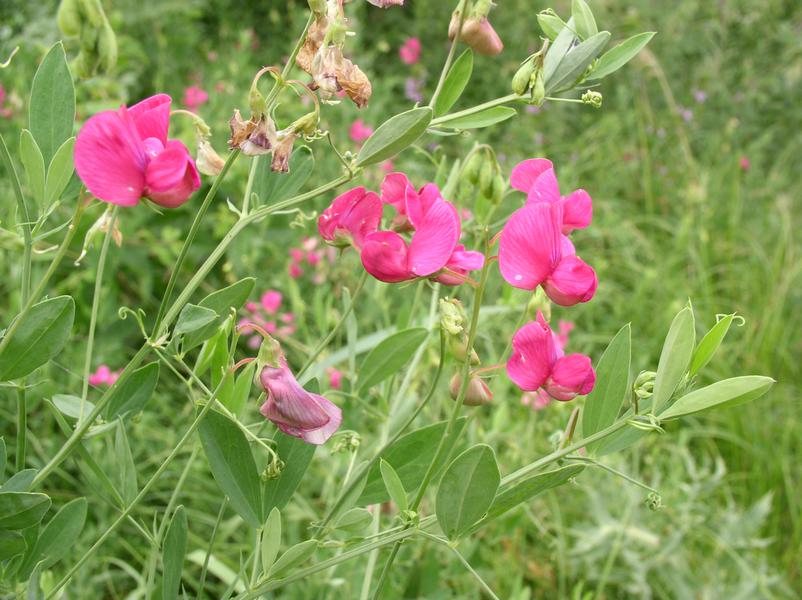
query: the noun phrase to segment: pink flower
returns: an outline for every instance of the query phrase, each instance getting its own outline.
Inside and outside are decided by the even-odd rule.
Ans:
[[[4,106],[6,98],[6,91],[3,85],[0,83],[0,117],[7,118],[11,117],[13,113],[13,109],[10,107],[6,107]]]
[[[363,187],[357,187],[346,192],[334,199],[332,203],[320,216],[318,222],[318,230],[321,237],[328,243],[337,247],[346,247],[352,245],[361,248],[367,235],[377,231],[382,215],[382,205],[376,193],[368,191]]]
[[[490,23],[486,16],[472,16],[465,20],[462,25],[460,40],[480,54],[492,56],[499,54],[503,50],[504,44]],[[454,40],[459,23],[459,14],[454,12],[449,28],[449,39]]]
[[[343,373],[333,367],[329,367],[325,370],[328,376],[329,387],[336,389],[341,389],[342,385],[342,381]]]
[[[575,328],[575,324],[570,321],[560,320],[558,324],[558,331],[555,335],[555,342],[562,351],[568,344],[569,333]]]
[[[547,295],[557,304],[567,306],[589,301],[595,293],[598,283],[594,270],[576,255],[573,245],[567,237],[561,234],[561,226],[564,222],[561,203],[532,202],[514,212],[502,231],[499,249],[499,266],[502,276],[513,287],[530,290],[542,285]]]
[[[513,352],[506,366],[508,375],[513,382],[524,391],[532,392],[541,388],[553,398],[562,401],[568,401],[579,395],[586,395],[594,388],[595,374],[589,357],[581,354],[564,355],[562,350],[555,342],[554,334],[540,312],[538,312],[537,320],[526,324],[514,334],[512,342]]]
[[[282,356],[278,361],[278,366],[264,365],[260,374],[260,382],[268,398],[259,411],[286,434],[299,438],[308,443],[318,445],[325,443],[338,429],[342,420],[341,409],[321,395],[310,393],[303,389],[290,370],[285,360]]]
[[[265,291],[260,298],[261,306],[267,314],[274,314],[277,312],[281,305],[283,297],[280,292],[273,290]]]
[[[197,86],[190,86],[185,88],[182,100],[182,104],[188,108],[191,112],[196,112],[199,107],[208,101],[208,92]]]
[[[158,94],[128,108],[122,106],[116,111],[103,111],[88,119],[77,136],[74,153],[75,167],[80,178],[93,195],[104,201],[123,206],[135,206],[143,196],[166,208],[178,207],[187,201],[193,192],[200,187],[200,177],[186,146],[180,141],[167,139],[171,99],[166,94]]]
[[[528,406],[537,411],[543,410],[547,406],[553,401],[553,398],[546,393],[543,389],[539,389],[532,392],[524,392],[521,397],[521,402],[524,406]]]
[[[394,169],[394,165],[393,161],[389,159],[379,164],[379,166],[385,173],[389,173],[393,171]]]
[[[751,162],[747,156],[741,156],[739,160],[739,165],[741,169],[741,170],[745,172],[749,170],[751,166]]]
[[[288,274],[293,278],[297,278],[301,276],[304,272],[297,262],[292,262],[288,268]]]
[[[562,233],[568,235],[572,230],[585,228],[590,225],[592,218],[592,199],[584,189],[578,189],[565,196],[561,196],[552,162],[543,158],[535,158],[523,161],[513,168],[510,178],[510,186],[527,194],[526,204],[540,202],[559,203],[562,207],[563,216]]]
[[[107,365],[101,364],[94,373],[89,375],[88,382],[92,387],[98,387],[102,385],[106,385],[111,386],[117,381],[120,375],[120,371],[111,371]]]
[[[351,140],[357,143],[365,142],[373,133],[373,128],[368,125],[361,119],[357,119],[351,126],[349,132]]]
[[[419,62],[421,50],[421,42],[417,37],[413,37],[407,39],[399,49],[399,56],[404,63],[408,65],[413,65]]]

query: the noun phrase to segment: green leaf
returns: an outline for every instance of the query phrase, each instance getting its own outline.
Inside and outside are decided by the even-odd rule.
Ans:
[[[653,405],[655,414],[659,414],[670,399],[681,382],[688,368],[694,350],[695,340],[694,318],[692,308],[688,306],[680,311],[673,320],[666,336],[659,361],[654,384]]]
[[[42,207],[45,203],[45,166],[43,156],[30,131],[23,129],[20,138],[20,158],[26,173],[28,183],[33,197],[37,206]]]
[[[183,565],[187,549],[188,531],[187,517],[184,507],[180,505],[176,508],[165,536],[163,548],[163,563],[162,600],[177,600],[183,569]]]
[[[59,296],[36,303],[21,322],[14,336],[0,355],[0,381],[8,381],[26,376],[60,353],[70,334],[74,320],[75,304],[70,296]]]
[[[301,146],[292,153],[289,163],[289,171],[285,173],[275,172],[270,169],[269,157],[259,158],[255,156],[253,160],[260,160],[256,171],[252,189],[252,193],[259,199],[260,204],[273,204],[289,198],[296,194],[308,180],[314,170],[315,160],[311,149],[306,146]]]
[[[655,34],[655,32],[644,32],[629,38],[620,44],[609,50],[600,57],[593,70],[586,79],[588,80],[599,80],[611,74],[621,68],[639,53],[649,42]]]
[[[262,515],[260,480],[249,444],[239,427],[227,417],[210,409],[199,427],[199,435],[214,477],[223,492],[229,499],[233,507],[250,526],[257,528],[262,524]]]
[[[500,481],[500,474],[492,448],[484,444],[479,444],[470,448],[455,458],[445,471],[438,487],[436,498],[436,514],[439,525],[448,538],[454,539],[469,530],[472,525],[482,518],[493,503]]]
[[[5,472],[7,457],[6,445],[3,437],[0,437],[0,484],[5,480]]]
[[[593,390],[586,398],[582,416],[582,435],[586,438],[613,424],[617,417],[629,390],[629,372],[631,356],[631,328],[627,323],[616,335],[610,343],[596,366],[596,383]],[[598,444],[590,444],[588,450],[598,446]]]
[[[440,93],[437,98],[434,107],[434,115],[439,116],[447,113],[460,97],[469,81],[471,77],[473,66],[473,51],[468,47],[453,64],[449,70]]]
[[[356,507],[348,510],[335,522],[334,529],[348,533],[357,533],[364,530],[373,521],[373,516],[366,508]]]
[[[487,515],[482,522],[488,521],[501,515],[522,503],[530,500],[543,492],[567,483],[570,479],[575,477],[584,469],[584,465],[570,465],[565,467],[535,475],[519,482],[499,492],[488,511]]]
[[[674,419],[707,410],[714,407],[722,407],[735,406],[749,402],[766,394],[775,381],[769,377],[759,376],[740,376],[720,381],[689,393],[680,398],[658,416],[662,420]]]
[[[249,277],[240,280],[229,286],[211,293],[200,301],[198,306],[214,311],[218,318],[195,331],[184,336],[182,347],[184,351],[191,349],[214,335],[218,328],[229,316],[232,309],[238,310],[245,304],[254,287],[255,278]]]
[[[224,401],[224,396],[220,395],[220,400],[233,414],[237,415],[241,414],[248,400],[254,379],[254,375],[257,364],[255,361],[247,365],[237,377],[232,390],[230,394],[226,395]]]
[[[725,316],[714,325],[703,338],[698,345],[693,354],[689,371],[689,377],[696,375],[702,368],[708,364],[724,339],[727,334],[735,315],[731,314]]]
[[[383,123],[363,145],[356,159],[355,166],[363,167],[380,162],[394,156],[414,143],[426,130],[433,116],[433,110],[428,107],[418,107],[394,116]]]
[[[547,12],[543,11],[537,14],[537,21],[543,32],[550,40],[554,41],[560,33],[564,29],[566,24],[555,14],[551,14]]]
[[[595,19],[591,10],[585,0],[572,0],[572,15],[575,25],[575,29],[582,40],[587,39],[595,35],[598,31]]]
[[[363,361],[359,370],[358,393],[363,393],[370,388],[380,383],[400,370],[411,358],[428,336],[428,331],[424,328],[412,328],[395,333],[387,337],[370,351]]]
[[[561,91],[572,88],[598,54],[608,42],[611,36],[609,32],[602,30],[568,51],[562,59],[551,77],[545,79],[545,93]]]
[[[504,121],[516,115],[518,111],[509,107],[498,106],[486,109],[474,114],[464,116],[449,120],[443,123],[443,126],[456,129],[474,129],[487,127]]]
[[[380,472],[386,488],[390,497],[401,512],[406,511],[408,507],[407,493],[398,475],[391,465],[383,459],[380,459]]]
[[[285,573],[293,567],[301,564],[307,560],[313,555],[317,548],[318,542],[314,539],[310,539],[299,543],[289,548],[273,565],[269,572],[269,578],[276,578]]]
[[[218,319],[218,313],[211,309],[191,304],[186,304],[181,311],[178,318],[173,332],[175,336],[181,335],[195,331]]]
[[[268,480],[264,488],[264,501],[262,514],[268,514],[274,508],[283,509],[289,501],[300,483],[317,449],[317,445],[309,444],[298,438],[277,431],[274,440],[276,444],[276,452],[285,465],[278,478]]]
[[[4,561],[18,555],[23,553],[27,547],[25,540],[21,534],[16,532],[10,531],[0,530],[0,562]]]
[[[560,29],[559,33],[548,49],[544,59],[543,70],[544,82],[548,82],[552,78],[563,59],[572,46],[576,37],[574,30],[574,21],[571,17],[565,26]]]
[[[153,393],[159,381],[160,367],[158,361],[154,361],[136,370],[126,379],[119,384],[111,393],[111,397],[104,412],[106,420],[110,421],[119,416],[130,416],[141,412]]]
[[[38,562],[45,560],[41,569],[47,569],[66,555],[74,546],[76,540],[83,528],[87,512],[87,503],[86,498],[76,498],[63,506],[43,529],[31,551],[27,553],[23,562],[18,571],[18,577],[23,580],[27,580]]]
[[[33,480],[38,472],[38,469],[32,468],[24,469],[11,476],[0,488],[0,492],[27,492],[30,490]]]
[[[52,398],[53,405],[64,415],[74,419],[79,419],[81,416],[81,398],[73,395],[63,394],[55,394]],[[83,416],[86,417],[94,410],[95,406],[91,401],[84,400]]]
[[[49,51],[39,66],[33,79],[29,109],[29,128],[41,151],[45,166],[49,166],[52,158],[61,145],[72,135],[75,113],[75,91],[62,42],[57,42]]]
[[[40,493],[16,492],[1,492],[0,497],[0,529],[22,530],[39,523],[51,505],[51,500],[47,495]]]
[[[75,141],[75,137],[70,137],[57,150],[48,168],[45,186],[44,201],[45,207],[49,206],[59,198],[64,191],[71,178],[74,171],[73,152]]]
[[[438,445],[447,425],[445,420],[402,435],[394,444],[381,453],[381,458],[389,463],[397,473],[405,489],[412,491],[416,490],[422,481],[425,472],[435,456]],[[389,497],[382,478],[379,464],[374,464],[367,476],[366,484],[358,500],[358,504],[367,505],[385,502]],[[447,441],[444,456],[448,456],[466,421],[466,417],[460,417],[456,422],[452,434]],[[442,461],[437,468],[442,468]]]
[[[124,424],[122,419],[118,418],[115,436],[115,449],[118,489],[123,500],[126,506],[130,504],[136,496],[138,492],[137,476],[136,467],[129,444]]]
[[[275,562],[281,543],[282,527],[281,514],[279,509],[274,507],[269,514],[262,533],[261,546],[261,555],[262,571],[266,576]]]

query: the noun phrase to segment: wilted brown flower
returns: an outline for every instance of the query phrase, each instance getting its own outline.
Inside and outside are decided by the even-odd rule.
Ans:
[[[236,109],[229,123],[231,128],[231,138],[228,146],[233,149],[240,149],[245,155],[260,155],[269,153],[276,144],[276,130],[273,121],[266,115],[256,118],[252,117],[248,122],[243,120],[239,111]]]

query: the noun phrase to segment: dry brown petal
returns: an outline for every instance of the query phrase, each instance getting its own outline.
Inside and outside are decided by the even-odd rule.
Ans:
[[[308,31],[303,44],[296,57],[296,64],[307,73],[312,74],[312,65],[315,56],[323,42],[328,24],[326,16],[320,15],[313,22]]]
[[[343,59],[342,64],[336,74],[338,83],[354,103],[361,108],[367,105],[372,93],[372,87],[368,78],[360,68],[347,59]]]
[[[271,170],[277,172],[289,172],[289,160],[292,153],[294,141],[297,137],[297,134],[290,132],[285,134],[280,133],[278,141],[273,150],[273,155],[271,163]]]

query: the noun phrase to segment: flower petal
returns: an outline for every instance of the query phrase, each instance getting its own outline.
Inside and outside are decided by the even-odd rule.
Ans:
[[[361,254],[361,258],[363,265],[367,272],[378,280],[390,283],[394,283],[414,278],[413,274],[409,272],[407,265],[408,249],[405,241],[397,233],[390,231],[379,231],[368,235],[365,239]]]
[[[522,161],[513,168],[510,178],[510,185],[514,188],[527,194],[539,176],[545,171],[553,168],[553,164],[550,160],[543,158],[535,158]]]
[[[142,100],[128,109],[142,140],[151,137],[159,139],[163,145],[167,145],[167,136],[169,124],[171,101],[171,97],[166,94],[158,94]]]
[[[534,182],[532,186],[528,191],[527,196],[527,203],[538,202],[558,202],[560,199],[560,194],[558,182],[555,173],[553,169],[546,169]]]
[[[412,226],[416,228],[421,225],[426,214],[432,206],[439,201],[443,200],[439,188],[434,184],[430,183],[423,186],[419,192],[415,192],[414,188],[408,186],[406,194],[406,213]]]
[[[342,410],[323,396],[315,394],[310,394],[317,402],[320,408],[328,415],[329,419],[327,423],[318,429],[307,431],[302,433],[301,438],[308,443],[318,445],[325,443],[339,428],[342,422]]]
[[[97,114],[86,121],[77,136],[74,152],[75,167],[79,177],[93,195],[104,201],[123,206],[135,206],[144,192],[147,160],[144,147],[132,120],[123,107],[118,111],[105,111]]]
[[[355,244],[358,248],[362,246],[367,235],[376,232],[381,221],[382,215],[382,204],[378,195],[373,192],[367,192],[353,204],[342,216],[339,226],[351,234]]]
[[[393,205],[400,214],[406,214],[405,196],[407,187],[412,187],[406,175],[400,172],[394,172],[386,175],[381,185],[381,199],[383,203]]]
[[[588,227],[592,220],[592,200],[589,194],[583,189],[578,189],[562,199],[561,202],[563,206],[563,217],[562,232],[567,235],[574,229],[582,229]]]
[[[518,387],[525,391],[533,391],[543,386],[551,373],[552,367],[556,359],[554,342],[551,330],[543,318],[542,314],[538,313],[537,321],[528,323],[522,327],[514,334],[512,342],[513,351],[506,365],[508,376]]]
[[[466,251],[464,245],[458,244],[448,261],[445,268],[461,275],[466,275],[469,271],[481,269],[484,265],[484,254],[474,251]],[[465,280],[445,271],[436,277],[436,281],[445,285],[460,285]]]
[[[560,204],[532,203],[514,212],[502,231],[499,248],[499,268],[504,279],[512,286],[522,289],[533,290],[549,277],[561,258],[561,236],[560,232],[561,210]]]
[[[596,377],[589,357],[581,354],[572,354],[558,359],[555,363],[545,389],[549,395],[558,400],[565,401],[570,400],[579,395],[586,395],[593,389]]]
[[[562,306],[571,306],[580,302],[588,302],[593,296],[599,284],[594,270],[577,256],[564,256],[552,274],[543,284],[544,290],[551,300]]]
[[[175,208],[186,202],[194,191],[200,187],[200,177],[189,152],[182,142],[175,140],[170,140],[164,150],[151,160],[147,167],[146,174],[147,196],[156,203],[167,208]]]
[[[460,237],[461,227],[458,215],[453,205],[443,200],[438,200],[426,212],[413,235],[410,243],[408,265],[411,272],[420,277],[426,277],[440,270],[445,266],[452,254]]]
[[[260,373],[260,381],[268,396],[267,401],[263,404],[261,411],[264,416],[277,424],[281,424],[300,431],[306,431],[319,428],[329,423],[330,418],[328,414],[312,394],[303,389],[294,377],[284,361],[280,367],[265,366]]]

